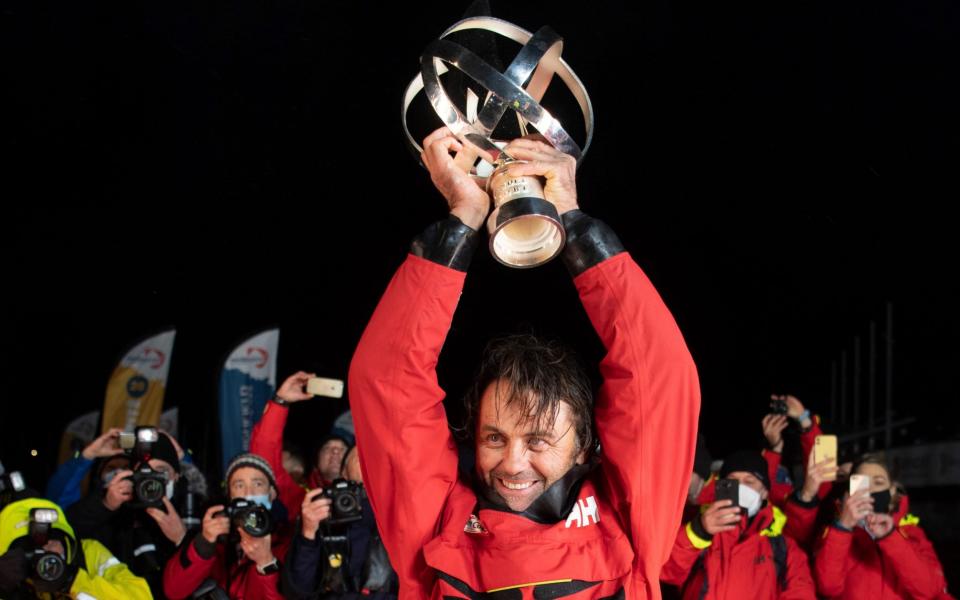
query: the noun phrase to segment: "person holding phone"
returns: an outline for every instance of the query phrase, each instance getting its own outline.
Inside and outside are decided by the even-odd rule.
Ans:
[[[819,594],[830,598],[849,599],[866,597],[900,599],[922,599],[948,597],[943,569],[934,549],[920,525],[919,518],[909,513],[909,499],[895,483],[885,462],[877,457],[869,456],[860,460],[853,469],[853,475],[868,477],[869,485],[843,497],[837,519],[825,529],[815,554],[814,569]]]
[[[663,569],[660,581],[679,588],[683,600],[724,598],[765,599],[772,598],[815,599],[815,591],[806,554],[791,537],[784,534],[786,519],[781,510],[768,502],[770,483],[766,460],[756,451],[739,451],[725,459],[715,486],[716,500],[707,505],[700,515],[682,526],[677,534],[670,558]]]

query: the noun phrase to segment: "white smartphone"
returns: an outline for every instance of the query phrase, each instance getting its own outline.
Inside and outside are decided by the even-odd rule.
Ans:
[[[864,489],[869,490],[870,486],[870,479],[868,475],[854,474],[850,476],[849,485],[849,493],[851,496]]]
[[[307,392],[314,395],[335,398],[341,398],[343,394],[344,382],[341,380],[315,377],[308,379],[307,386]]]

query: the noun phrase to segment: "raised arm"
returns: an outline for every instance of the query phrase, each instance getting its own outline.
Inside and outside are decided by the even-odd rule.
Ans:
[[[447,151],[460,146],[448,131],[439,130],[424,141],[424,160],[438,189],[449,201],[451,217],[428,228],[415,240],[410,255],[395,274],[367,326],[353,358],[349,375],[349,391],[365,485],[385,544],[401,582],[400,597],[425,598],[431,594],[422,548],[437,532],[442,508],[457,479],[457,452],[442,402],[444,397],[435,372],[438,357],[448,332],[464,284],[466,267],[476,245],[477,231],[489,207],[489,198],[467,175],[454,166]]]

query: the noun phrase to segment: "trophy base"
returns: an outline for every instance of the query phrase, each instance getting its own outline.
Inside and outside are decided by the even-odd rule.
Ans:
[[[490,251],[497,261],[507,266],[515,268],[532,268],[549,262],[559,254],[565,243],[565,231],[555,206],[542,198],[530,197],[522,197],[503,203],[494,210],[488,221]]]

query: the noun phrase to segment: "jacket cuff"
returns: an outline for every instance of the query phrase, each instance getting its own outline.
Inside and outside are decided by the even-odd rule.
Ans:
[[[706,548],[712,545],[712,540],[713,536],[707,532],[703,527],[699,517],[696,517],[687,524],[686,529],[686,535],[691,543],[696,549],[701,550]]]
[[[198,556],[204,560],[208,560],[214,557],[216,549],[215,544],[212,544],[205,539],[201,533],[198,533],[194,538],[192,545]]]
[[[592,267],[624,251],[622,243],[610,227],[601,221],[593,218],[578,210],[565,212],[561,217],[566,233],[566,243],[562,254],[562,258],[570,274],[575,277]]]
[[[479,233],[466,225],[457,216],[451,215],[447,219],[432,224],[413,240],[410,251],[411,254],[459,271],[466,272],[479,241]]]
[[[819,504],[819,497],[815,494],[812,500],[808,502],[802,500],[799,496],[799,492],[794,492],[788,497],[788,501],[789,501],[804,509],[811,509],[816,508]]]

